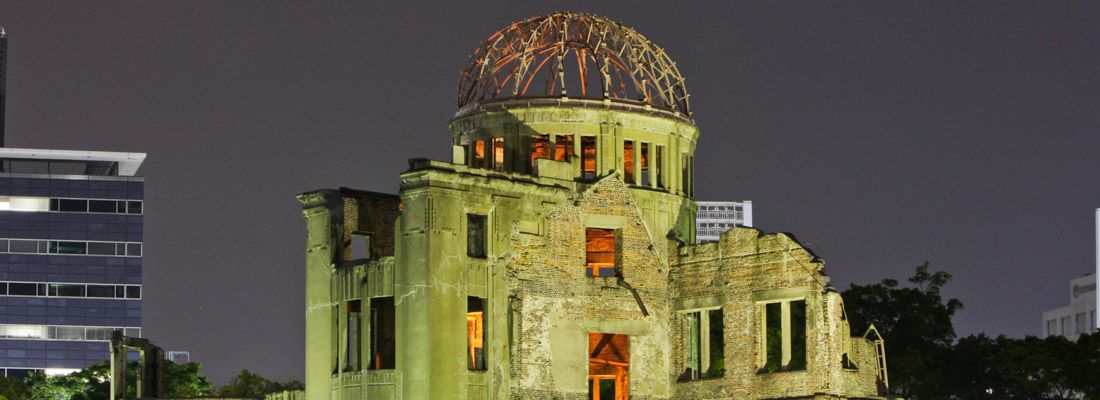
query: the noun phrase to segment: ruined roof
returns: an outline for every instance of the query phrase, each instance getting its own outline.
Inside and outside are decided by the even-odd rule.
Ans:
[[[561,98],[602,100],[650,107],[674,113],[691,120],[691,111],[683,77],[675,64],[664,51],[632,28],[615,21],[595,15],[569,12],[557,12],[515,22],[493,33],[475,49],[461,75],[458,96],[459,115],[482,104],[511,99]]]

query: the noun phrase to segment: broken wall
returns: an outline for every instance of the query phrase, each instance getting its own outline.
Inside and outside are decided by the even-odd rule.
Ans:
[[[877,392],[865,383],[876,378],[877,366],[857,344],[858,351],[847,351],[847,345],[863,339],[851,339],[839,295],[826,289],[828,277],[823,274],[824,264],[788,234],[762,234],[759,230],[740,227],[723,234],[719,242],[684,247],[673,262],[670,275],[673,309],[684,310],[719,304],[723,308],[725,322],[724,337],[726,366],[724,375],[718,378],[676,382],[675,398],[684,399],[712,398],[797,398],[824,395],[848,398],[877,398]],[[766,303],[805,300],[805,368],[768,372],[764,324]],[[673,315],[673,371],[684,370],[684,330],[681,315]],[[859,366],[859,370],[843,368],[841,360],[845,352]]]

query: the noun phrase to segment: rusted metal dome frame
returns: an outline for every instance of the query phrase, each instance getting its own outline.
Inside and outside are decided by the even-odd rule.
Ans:
[[[576,98],[623,102],[669,111],[691,119],[690,104],[683,77],[675,64],[664,51],[633,29],[618,22],[594,15],[568,12],[560,12],[518,21],[490,35],[472,54],[466,68],[462,71],[458,95],[458,107],[461,112],[469,107],[501,100],[517,98]],[[598,78],[603,93],[590,93],[589,87]],[[580,89],[581,93],[567,92],[570,86]],[[575,68],[566,67],[567,57],[574,57],[570,62]],[[541,75],[543,82],[533,82]]]

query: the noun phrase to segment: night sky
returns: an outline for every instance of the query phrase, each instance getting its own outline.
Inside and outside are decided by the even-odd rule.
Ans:
[[[449,160],[447,122],[454,112],[459,72],[480,40],[514,20],[558,10],[591,12],[627,23],[667,50],[685,76],[701,138],[696,156],[697,192],[700,200],[754,200],[755,224],[766,231],[790,231],[823,258],[837,288],[907,276],[924,260],[955,275],[944,292],[966,304],[955,320],[960,335],[982,332],[1018,337],[1039,334],[1041,311],[1068,303],[1068,280],[1094,270],[1094,210],[1100,203],[1100,2],[662,2],[635,4],[509,2],[410,4],[231,2],[0,2],[0,23],[8,32],[7,146],[16,147],[146,152],[144,335],[168,350],[188,350],[218,384],[244,367],[272,378],[302,377],[304,360],[304,226],[295,193],[342,186],[395,193],[409,157]]]

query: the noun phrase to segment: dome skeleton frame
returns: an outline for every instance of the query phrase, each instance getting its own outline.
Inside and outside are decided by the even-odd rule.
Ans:
[[[458,100],[459,110],[474,105],[512,98],[577,98],[610,100],[649,106],[678,113],[690,118],[691,112],[683,77],[675,64],[664,51],[633,29],[615,21],[592,15],[576,13],[556,13],[516,22],[492,34],[474,51],[461,75]],[[579,96],[568,91],[579,87]],[[593,89],[602,89],[602,93],[592,93]],[[598,81],[599,88],[590,87]],[[541,75],[543,82],[535,82]]]

